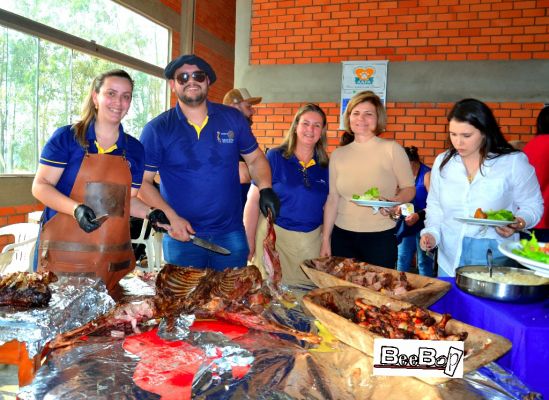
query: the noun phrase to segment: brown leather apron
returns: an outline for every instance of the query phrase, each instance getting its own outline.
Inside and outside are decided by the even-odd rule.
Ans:
[[[92,208],[97,216],[108,214],[109,218],[95,231],[87,233],[81,229],[73,216],[62,213],[55,214],[42,228],[39,247],[39,269],[56,272],[100,277],[106,284],[109,292],[113,290],[120,279],[135,267],[135,258],[132,250],[129,223],[130,214],[131,174],[125,157],[106,154],[90,154],[86,152],[69,197]]]

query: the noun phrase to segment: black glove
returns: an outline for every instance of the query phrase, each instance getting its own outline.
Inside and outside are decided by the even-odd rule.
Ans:
[[[280,201],[278,197],[272,188],[265,188],[260,190],[260,196],[259,203],[260,209],[263,214],[266,218],[268,214],[268,210],[270,210],[274,222],[278,216],[280,209]]]
[[[74,212],[74,216],[78,223],[81,229],[88,233],[89,233],[97,229],[101,226],[101,223],[97,221],[93,221],[96,217],[94,211],[89,207],[83,204],[81,204],[75,208]]]
[[[163,211],[159,209],[152,209],[147,216],[147,218],[149,221],[154,230],[158,232],[168,232],[163,228],[158,226],[158,224],[164,224],[169,225],[170,223],[169,219],[167,217]]]

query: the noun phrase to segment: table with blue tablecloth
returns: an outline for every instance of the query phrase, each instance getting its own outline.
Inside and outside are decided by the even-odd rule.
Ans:
[[[452,287],[450,291],[433,305],[429,309],[439,313],[450,313],[453,318],[502,336],[512,341],[512,349],[496,361],[499,365],[512,372],[533,390],[542,393],[545,399],[549,397],[549,299],[534,303],[526,304],[509,303],[482,298],[465,293],[456,286],[454,278],[440,278],[452,283]]]

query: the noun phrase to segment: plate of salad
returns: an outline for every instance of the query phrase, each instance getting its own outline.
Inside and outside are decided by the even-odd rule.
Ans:
[[[392,207],[402,203],[382,200],[381,199],[378,187],[372,187],[361,195],[353,194],[351,201],[356,204],[360,206],[365,206],[377,208]]]
[[[468,217],[455,217],[455,219],[461,222],[469,224],[481,225],[486,226],[506,226],[513,223],[517,222],[514,215],[511,211],[505,209],[499,210],[493,210],[483,211],[482,209],[478,208],[472,218]]]
[[[518,262],[528,268],[533,270],[539,275],[549,277],[549,243],[539,243],[533,234],[530,240],[522,239],[518,242],[508,241],[501,243],[498,247],[501,252],[508,257]]]

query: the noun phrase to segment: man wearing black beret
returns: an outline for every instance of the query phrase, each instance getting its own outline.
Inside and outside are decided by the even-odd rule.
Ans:
[[[145,173],[139,194],[148,204],[164,210],[171,223],[171,228],[164,237],[164,257],[167,262],[178,265],[222,270],[228,267],[240,267],[246,265],[249,250],[243,225],[238,166],[239,155],[243,157],[255,182],[260,189],[260,209],[265,215],[270,211],[276,219],[280,206],[279,200],[272,189],[270,166],[251,131],[248,123],[238,109],[207,101],[208,87],[216,81],[216,74],[210,65],[200,57],[191,54],[178,57],[166,66],[164,74],[178,99],[176,106],[151,120],[144,128],[140,139],[145,148]],[[231,255],[219,254],[194,245],[189,242],[191,234],[231,250]],[[153,178],[158,171],[161,179],[160,192],[153,186]]]

